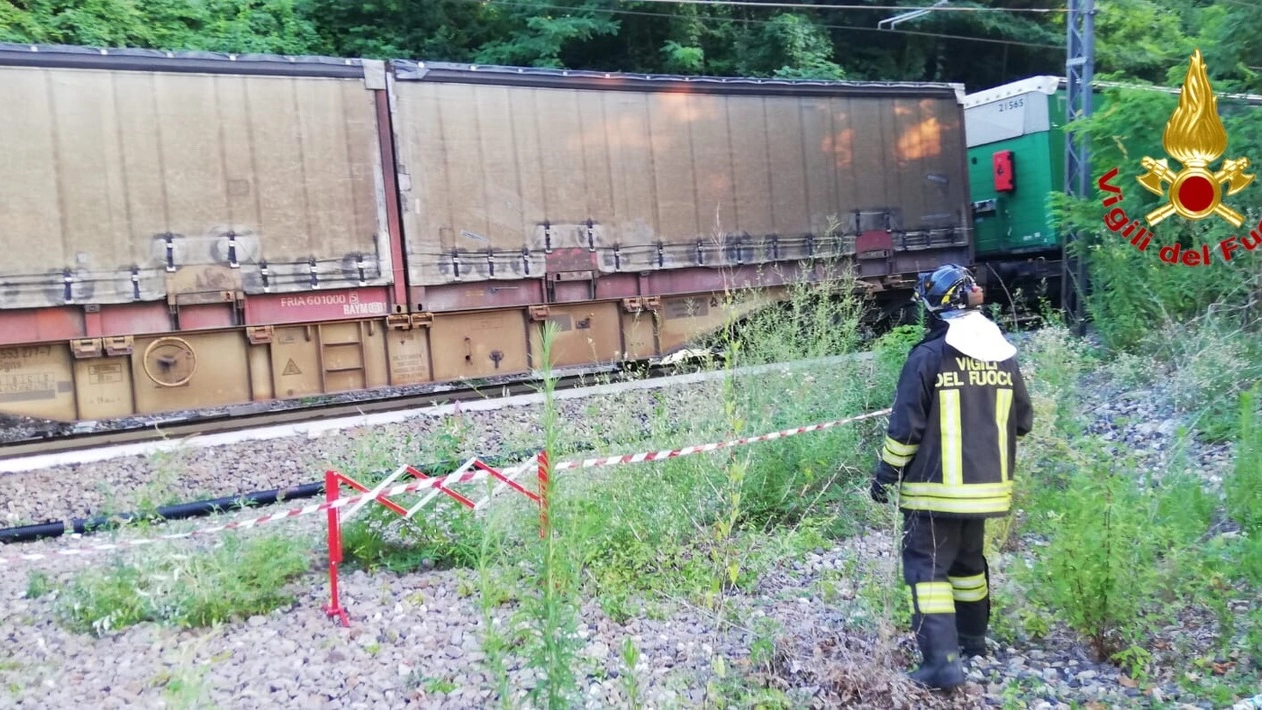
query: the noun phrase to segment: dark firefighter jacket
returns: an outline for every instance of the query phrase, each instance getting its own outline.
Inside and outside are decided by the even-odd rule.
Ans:
[[[945,342],[946,326],[939,321],[911,352],[902,370],[881,456],[879,479],[888,485],[900,480],[900,508],[906,511],[928,511],[936,516],[979,518],[1003,516],[1009,512],[1017,437],[1026,435],[1032,427],[1034,413],[1015,357],[1001,362],[985,362],[966,356]]]

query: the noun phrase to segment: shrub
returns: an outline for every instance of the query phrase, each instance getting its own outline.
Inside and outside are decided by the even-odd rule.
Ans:
[[[1083,441],[1079,449],[1083,455],[1076,461],[1078,468],[1063,491],[1048,490],[1045,496],[1054,500],[1041,523],[1049,528],[1050,543],[1038,554],[1038,563],[1033,572],[1036,582],[1031,586],[1038,599],[1056,610],[1069,627],[1086,637],[1102,659],[1133,643],[1140,633],[1140,611],[1156,596],[1158,541],[1151,534],[1151,502],[1135,483],[1134,467],[1122,464],[1099,443]]]
[[[406,520],[376,503],[370,503],[352,519],[342,525],[342,543],[345,563],[369,570],[383,568],[395,573],[406,573],[422,567],[443,569],[475,567],[480,536],[480,526],[473,514],[460,504],[443,495],[417,515]]]

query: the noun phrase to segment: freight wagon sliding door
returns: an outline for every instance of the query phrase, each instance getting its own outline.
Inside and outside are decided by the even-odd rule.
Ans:
[[[27,57],[0,51],[0,105],[17,108],[0,112],[5,154],[0,164],[0,248],[6,257],[0,261],[0,309],[152,303],[187,298],[200,302],[209,294],[276,294],[389,284],[391,273],[375,96],[359,63],[300,66],[284,60],[223,61],[80,54],[67,58],[48,51]],[[36,66],[3,66],[17,60]]]
[[[658,280],[627,295],[722,291],[725,285],[717,270],[769,266],[742,278],[747,285],[772,285],[796,278],[793,263],[805,259],[838,259],[854,254],[857,235],[878,231],[907,237],[885,251],[925,249],[942,244],[967,251],[966,198],[961,108],[955,89],[944,85],[760,84],[754,81],[683,81],[536,70],[514,71],[395,62],[393,87],[404,229],[413,308],[435,311],[588,300],[615,291],[602,285],[611,275],[692,270],[685,281]]]

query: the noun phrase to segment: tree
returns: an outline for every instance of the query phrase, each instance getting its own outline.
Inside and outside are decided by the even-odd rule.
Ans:
[[[738,73],[751,76],[774,76],[778,78],[815,79],[839,79],[845,76],[844,70],[832,60],[835,50],[828,34],[805,16],[792,13],[777,14],[767,22],[753,27],[737,40],[735,48],[737,57],[736,66]]]
[[[563,0],[523,0],[513,5],[492,5],[487,9],[488,17],[503,28],[504,38],[487,41],[475,51],[475,60],[481,63],[559,68],[567,67],[578,68],[582,63],[580,57],[568,56],[569,61],[562,61],[562,54],[575,44],[598,38],[616,36],[620,28],[619,22],[608,13],[598,12],[605,3],[598,0],[581,0],[569,6],[562,6]]]
[[[0,41],[27,43],[212,51],[238,53],[310,54],[324,51],[313,22],[293,0],[208,0],[202,3],[195,0],[34,0],[18,3],[8,0],[0,0]]]
[[[486,5],[456,0],[331,0],[310,0],[309,16],[316,19],[318,31],[325,45],[338,56],[353,56],[378,59],[401,58],[431,61],[471,61],[477,47],[503,34],[503,28],[489,19]]]

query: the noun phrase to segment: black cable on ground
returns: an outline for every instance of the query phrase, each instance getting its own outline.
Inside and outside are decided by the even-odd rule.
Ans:
[[[140,520],[155,522],[193,518],[255,506],[270,505],[279,501],[314,497],[322,493],[325,484],[321,481],[292,487],[255,492],[201,501],[164,506],[151,513],[129,513],[89,518],[80,518],[0,529],[0,543],[28,542],[46,538],[60,537],[65,534],[81,534],[86,535],[118,527],[129,522]]]

